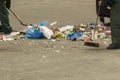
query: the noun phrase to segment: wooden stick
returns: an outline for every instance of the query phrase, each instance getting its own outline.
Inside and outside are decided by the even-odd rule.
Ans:
[[[22,22],[22,21],[16,14],[13,9],[10,9],[11,12],[22,25],[27,26],[28,24]]]

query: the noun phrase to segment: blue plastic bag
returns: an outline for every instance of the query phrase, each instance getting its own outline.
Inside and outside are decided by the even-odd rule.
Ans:
[[[43,38],[44,36],[42,32],[38,29],[38,30],[34,27],[31,28],[27,30],[25,36],[24,34],[24,38],[37,38],[35,39],[39,38]]]
[[[24,34],[24,38],[41,38],[46,37],[42,34],[44,33],[38,29],[36,29],[33,25],[31,28],[27,30],[25,36]],[[39,28],[47,25],[48,21],[46,21],[48,20],[44,21],[39,24],[38,25]]]
[[[72,39],[82,37],[83,33],[80,31],[76,31],[78,32],[71,33],[67,35],[68,40],[69,39]]]

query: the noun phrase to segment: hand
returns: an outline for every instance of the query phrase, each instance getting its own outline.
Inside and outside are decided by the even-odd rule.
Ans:
[[[6,6],[9,10],[11,5],[11,0],[6,0]]]

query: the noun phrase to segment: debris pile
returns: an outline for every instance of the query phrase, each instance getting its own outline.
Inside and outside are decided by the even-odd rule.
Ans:
[[[99,39],[97,38],[104,39],[110,39],[111,31],[105,26],[103,26],[99,24],[95,25],[94,23],[81,24],[77,26],[71,25],[67,25],[60,27],[59,28],[55,27],[55,24],[59,23],[56,21],[50,24],[48,24],[48,21],[44,21],[40,23],[40,24],[28,25],[26,29],[20,32],[12,32],[11,34],[7,35],[0,35],[0,40],[3,41],[9,41],[21,39],[23,38],[26,39],[32,38],[33,39],[40,39],[44,38],[49,39],[65,39],[73,41],[78,41],[76,40],[83,41],[88,41],[92,39],[93,35],[95,36],[95,35],[97,36],[93,39]],[[96,27],[96,31],[95,29]]]

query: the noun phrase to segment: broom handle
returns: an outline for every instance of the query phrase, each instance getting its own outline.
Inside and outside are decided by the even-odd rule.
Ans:
[[[99,18],[100,8],[101,8],[99,4],[98,11],[98,13],[96,18],[94,31],[93,34],[93,38],[94,38],[96,30],[97,30],[98,18]]]
[[[17,16],[13,9],[10,9],[11,12],[21,24],[24,25],[24,24],[21,19]]]

